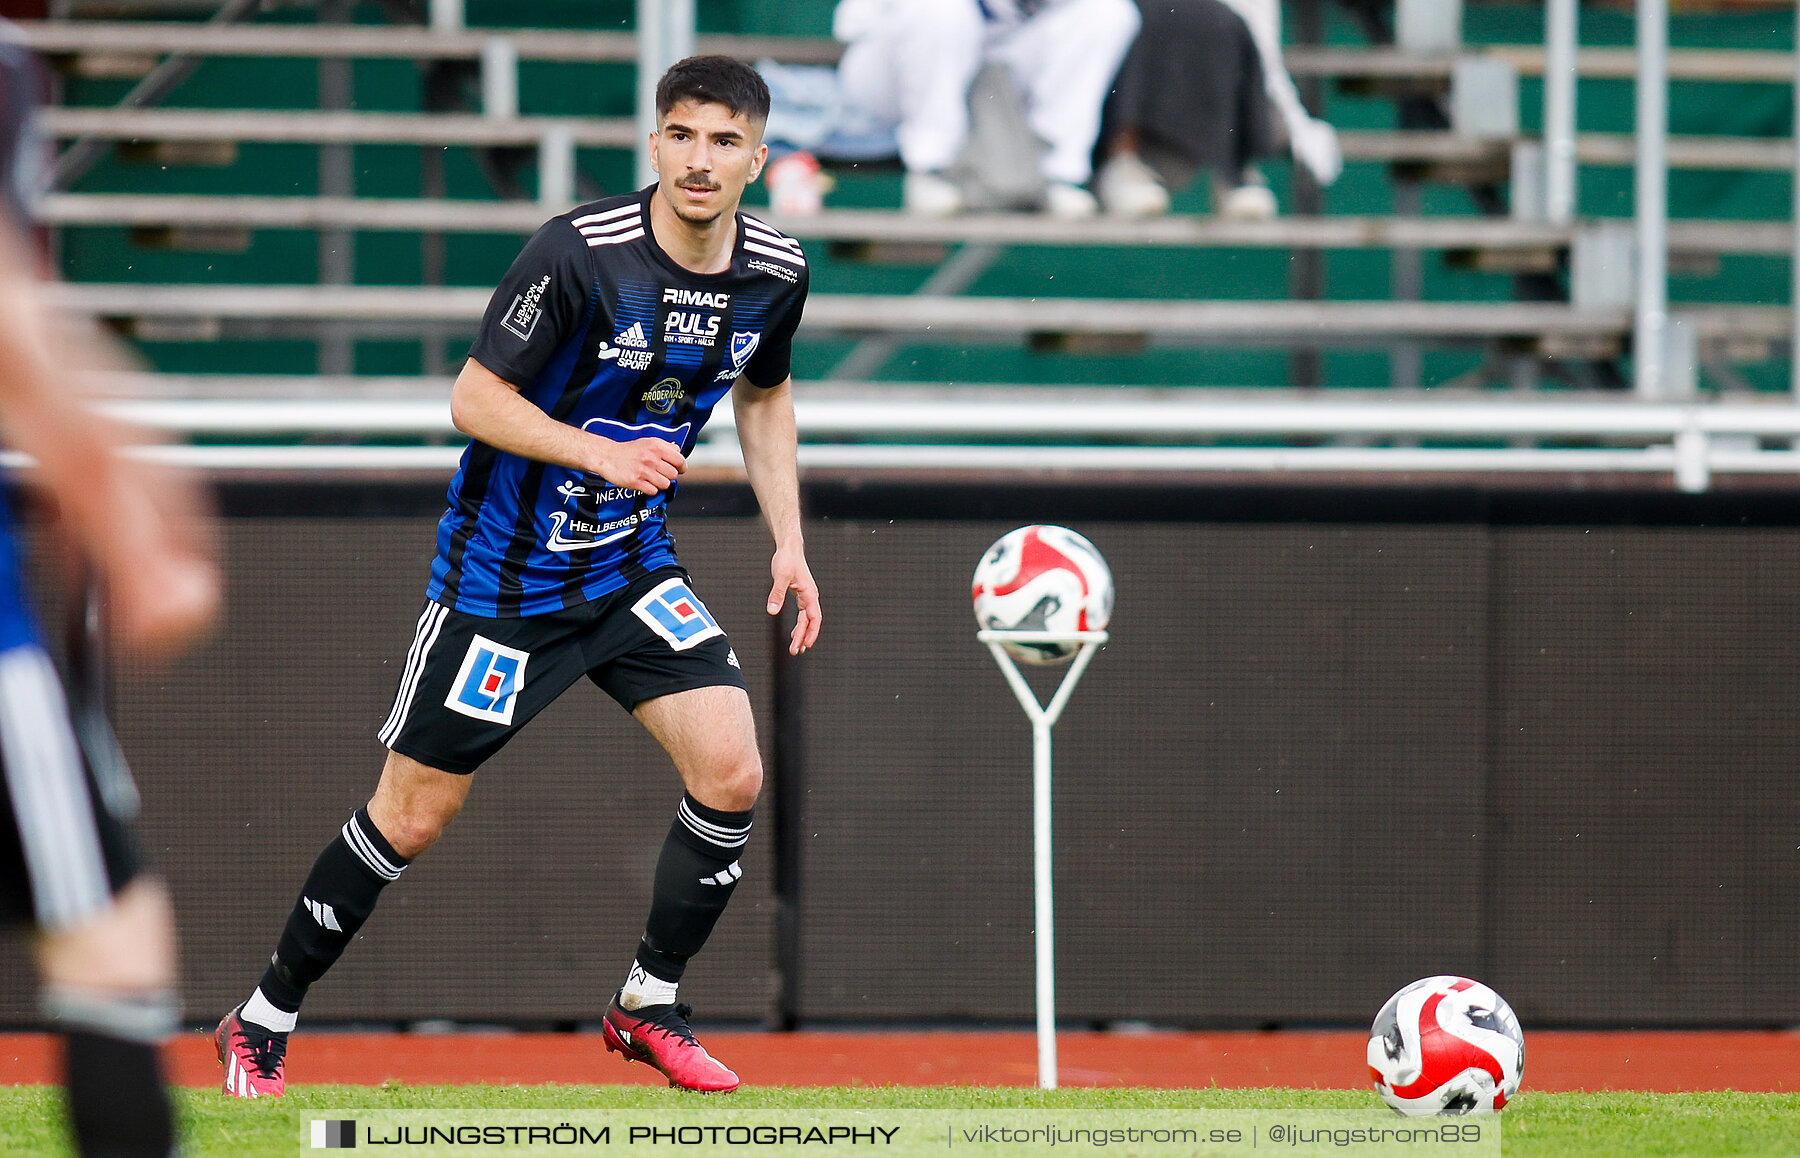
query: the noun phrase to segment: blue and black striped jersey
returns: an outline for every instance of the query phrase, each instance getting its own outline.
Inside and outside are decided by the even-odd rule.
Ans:
[[[689,454],[713,409],[741,375],[756,387],[777,387],[789,377],[791,346],[808,287],[806,260],[798,243],[752,217],[739,213],[732,265],[719,275],[694,274],[677,264],[656,242],[648,220],[652,188],[584,205],[545,224],[525,246],[492,298],[470,356],[555,419],[620,441],[662,437]],[[466,613],[500,618],[547,613],[597,598],[677,559],[664,520],[671,489],[653,497],[613,485],[598,476],[517,456],[476,441],[467,449],[449,490],[427,597]]]
[[[23,230],[30,225],[30,212],[45,175],[45,142],[32,129],[35,108],[44,77],[35,57],[17,39],[17,29],[0,20],[0,205],[5,209],[0,228]],[[16,536],[5,501],[0,500],[0,651],[36,641],[38,633],[22,589]]]

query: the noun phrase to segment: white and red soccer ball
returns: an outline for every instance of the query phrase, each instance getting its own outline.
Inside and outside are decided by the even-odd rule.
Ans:
[[[1460,976],[1435,976],[1416,981],[1397,992],[1385,1003],[1371,1027],[1366,1057],[1377,1093],[1400,1115],[1410,1116],[1496,1112],[1505,1106],[1519,1091],[1524,1062],[1524,1039],[1517,1019],[1507,1002],[1486,985]]]
[[[1029,525],[1013,530],[994,543],[981,558],[974,575],[972,595],[976,619],[982,629],[1067,633],[1103,630],[1109,622],[1114,600],[1113,578],[1103,557],[1085,537],[1057,525]],[[1029,664],[1051,664],[1066,661],[1079,650],[1079,641],[1048,643],[1004,643],[1005,650],[1016,659]]]

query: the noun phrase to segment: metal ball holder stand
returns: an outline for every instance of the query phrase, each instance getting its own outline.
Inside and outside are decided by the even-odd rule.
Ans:
[[[1052,730],[1091,659],[1109,637],[1106,631],[1062,632],[1010,630],[980,630],[976,638],[987,645],[1033,726],[1033,812],[1034,834],[1036,1005],[1039,1087],[1052,1090],[1058,1086],[1055,1029],[1055,1003],[1051,785],[1052,779]],[[1013,656],[1004,649],[1007,645],[1080,644],[1050,704],[1044,706],[1022,675]]]

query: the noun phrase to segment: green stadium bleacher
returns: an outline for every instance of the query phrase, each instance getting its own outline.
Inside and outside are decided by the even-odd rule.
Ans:
[[[428,28],[310,24],[288,9],[251,23],[48,21],[25,32],[67,72],[70,101],[46,114],[46,130],[63,140],[137,141],[136,157],[157,159],[150,142],[222,143],[216,176],[115,163],[43,205],[75,280],[66,297],[143,339],[153,364],[230,375],[266,361],[246,353],[273,341],[288,353],[332,334],[369,373],[405,376],[435,363],[399,352],[410,338],[439,346],[469,332],[503,256],[568,190],[546,178],[543,201],[495,199],[457,158],[495,148],[561,150],[617,189],[635,132],[620,100],[636,41],[618,28]],[[1284,386],[1288,350],[1323,349],[1328,382],[1338,389],[1379,386],[1404,348],[1423,365],[1421,385],[1554,385],[1557,366],[1626,356],[1632,323],[1625,301],[1513,302],[1512,275],[1559,276],[1603,218],[1558,225],[1477,214],[1458,183],[1505,181],[1521,136],[1394,130],[1375,113],[1394,94],[1446,90],[1455,71],[1449,57],[1339,43],[1291,50],[1296,77],[1337,79],[1348,174],[1320,214],[1238,224],[1184,211],[1162,221],[1061,223],[1021,214],[924,221],[893,213],[891,175],[845,171],[843,195],[819,218],[774,221],[813,246],[815,281],[799,365],[814,380],[854,365],[854,380],[929,381],[950,369],[958,382],[1133,382],[1148,387]],[[1700,293],[1671,307],[1693,332],[1712,386],[1766,388],[1778,382],[1792,322],[1762,289],[1792,248],[1792,225],[1765,208],[1763,219],[1678,218],[1669,230],[1673,268]],[[517,116],[418,111],[417,74],[405,62],[479,62],[497,39],[517,62]],[[1795,161],[1787,136],[1684,132],[1670,139],[1670,164],[1707,183],[1785,173]],[[204,59],[179,108],[108,108],[106,82],[83,78],[84,60],[134,55]],[[353,272],[357,280],[402,284],[310,287],[316,269],[265,257],[302,252],[276,238],[298,232],[439,253]],[[1670,75],[1689,85],[1786,85],[1792,77],[1787,51],[1677,47]],[[745,28],[702,31],[701,48],[804,62],[831,61],[837,47],[814,36],[768,36]],[[325,60],[355,63],[354,109],[294,108],[294,77]],[[1584,130],[1576,143],[1590,191],[1633,160],[1629,134]],[[1330,254],[1332,301],[1287,301],[1285,263],[1294,253]],[[355,150],[357,196],[318,195],[310,190],[324,147]],[[1636,56],[1628,46],[1583,46],[1579,70],[1602,87],[1630,76]],[[1533,78],[1545,67],[1539,46],[1473,42],[1466,50]],[[408,173],[424,154],[444,156],[453,195],[403,195]],[[1389,269],[1421,252],[1443,257],[1420,268],[1422,302],[1410,302]],[[591,115],[575,115],[554,90],[576,75],[595,79]],[[1424,190],[1417,212],[1392,214],[1389,182]],[[434,264],[459,285],[405,284]],[[272,88],[245,84],[246,69],[266,60]],[[957,276],[924,275],[957,254]],[[1606,126],[1605,100],[1583,121]],[[137,256],[121,262],[117,237]]]

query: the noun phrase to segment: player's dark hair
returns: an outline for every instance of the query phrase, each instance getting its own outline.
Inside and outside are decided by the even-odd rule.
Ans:
[[[755,124],[766,123],[770,109],[770,92],[762,77],[749,65],[730,57],[719,55],[701,55],[686,58],[672,65],[659,81],[656,93],[656,106],[659,123],[677,103],[684,101],[721,104],[735,115],[744,115]]]

